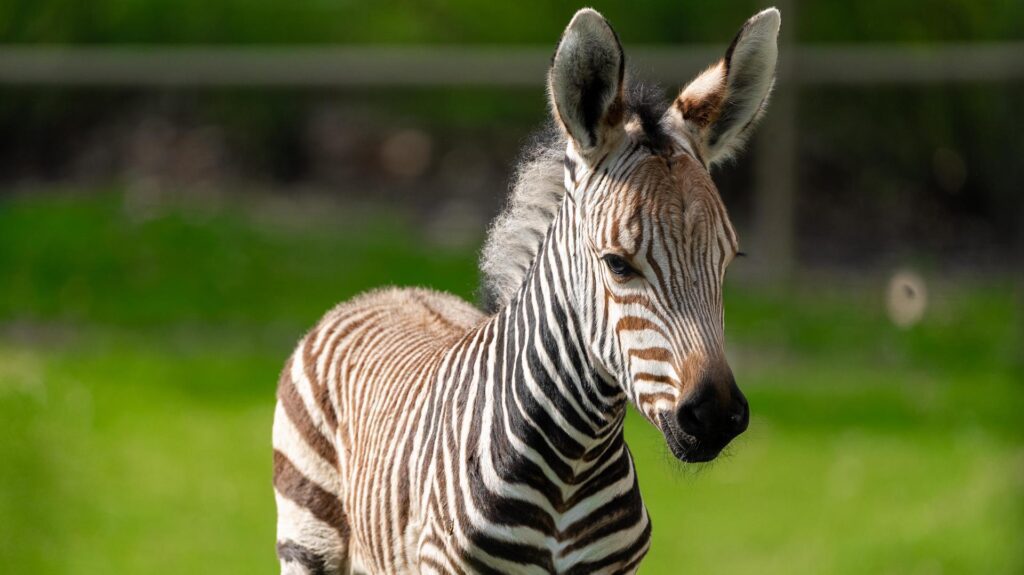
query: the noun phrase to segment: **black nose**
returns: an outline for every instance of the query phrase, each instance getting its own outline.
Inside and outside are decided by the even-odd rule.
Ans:
[[[726,384],[727,394],[717,390],[715,384],[702,383],[677,409],[677,420],[681,429],[688,434],[702,440],[709,439],[717,439],[724,444],[747,429],[749,422],[749,408],[747,400],[733,381]]]

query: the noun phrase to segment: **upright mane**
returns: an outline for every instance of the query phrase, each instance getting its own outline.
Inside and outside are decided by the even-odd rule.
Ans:
[[[512,181],[506,205],[490,225],[479,262],[481,277],[480,297],[485,311],[494,312],[508,303],[525,279],[565,194],[563,164],[567,137],[553,121],[533,135],[520,157]],[[636,83],[627,90],[627,118],[639,120],[648,145],[655,149],[664,149],[666,136],[658,122],[667,107],[659,87]]]
[[[509,195],[505,206],[490,225],[479,263],[481,275],[481,300],[486,311],[492,312],[507,304],[524,279],[565,194],[563,178],[563,160],[566,141],[564,135],[551,123],[534,136],[523,152],[515,170]]]

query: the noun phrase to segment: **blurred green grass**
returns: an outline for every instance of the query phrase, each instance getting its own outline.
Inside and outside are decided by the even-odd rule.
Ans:
[[[0,565],[9,573],[169,573],[213,571],[273,573],[274,512],[270,483],[269,433],[276,376],[294,341],[334,302],[383,283],[427,285],[471,298],[476,282],[474,248],[441,248],[417,233],[410,217],[376,208],[342,207],[285,199],[162,200],[139,194],[54,192],[6,196],[0,203],[0,474]],[[671,461],[657,432],[634,417],[627,427],[646,501],[654,519],[654,543],[644,573],[1018,573],[1024,571],[1024,438],[1023,319],[1011,283],[948,281],[932,277],[932,305],[923,323],[904,331],[888,323],[882,304],[882,278],[807,277],[784,291],[730,281],[726,302],[731,361],[755,413],[750,430],[716,463],[687,469]]]

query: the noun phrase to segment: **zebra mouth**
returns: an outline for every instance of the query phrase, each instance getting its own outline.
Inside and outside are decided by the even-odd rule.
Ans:
[[[673,418],[668,416],[664,413],[659,413],[659,419],[660,427],[670,450],[677,459],[686,463],[695,463],[711,461],[720,453],[724,445],[711,445],[697,437],[687,433],[680,428]]]

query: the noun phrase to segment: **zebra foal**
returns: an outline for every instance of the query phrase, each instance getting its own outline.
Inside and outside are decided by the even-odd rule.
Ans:
[[[747,20],[721,59],[686,86],[671,103],[662,103],[626,86],[624,56],[616,34],[598,12],[584,8],[573,17],[559,43],[547,80],[554,129],[525,154],[507,207],[492,226],[481,259],[487,313],[453,296],[422,289],[386,289],[365,294],[333,308],[299,343],[281,374],[273,432],[275,493],[278,510],[278,553],[283,573],[635,573],[649,546],[651,527],[622,430],[628,402],[662,432],[673,455],[686,462],[711,460],[748,425],[749,411],[724,356],[722,288],[726,267],[738,252],[737,236],[707,170],[737,152],[763,112],[774,81],[780,13],[770,8]]]

